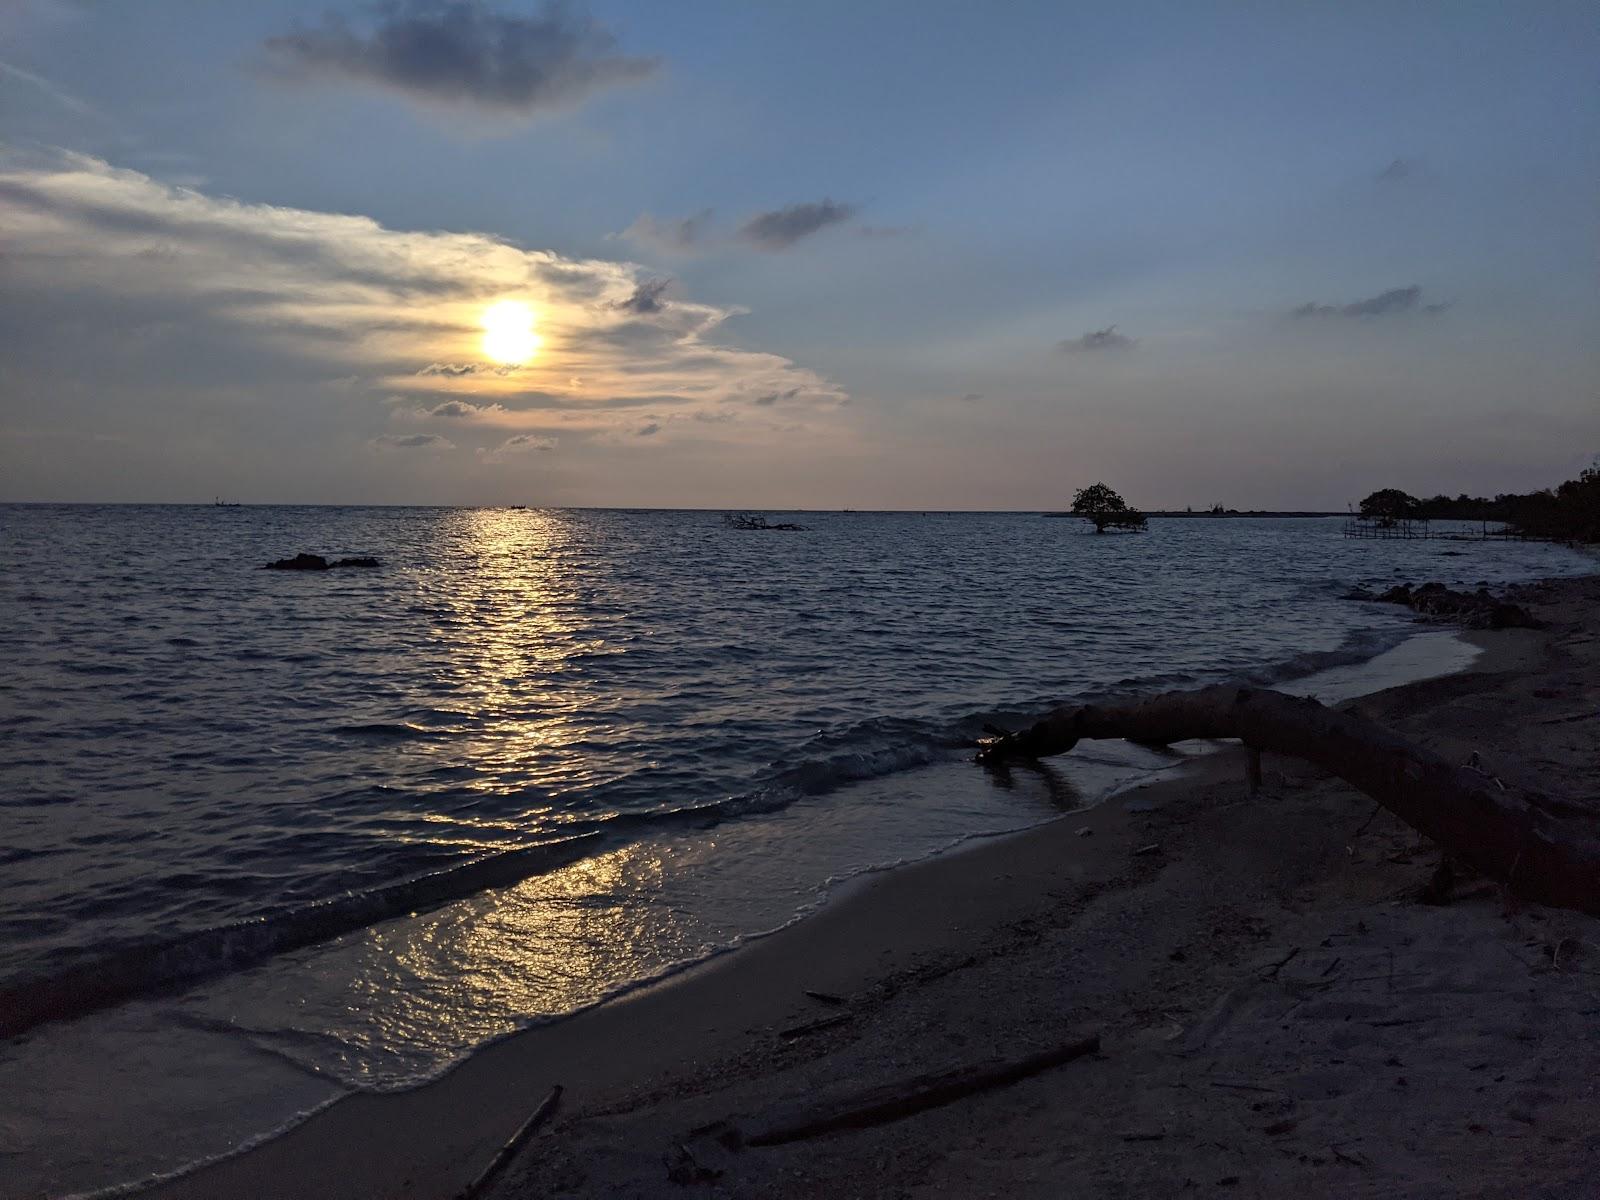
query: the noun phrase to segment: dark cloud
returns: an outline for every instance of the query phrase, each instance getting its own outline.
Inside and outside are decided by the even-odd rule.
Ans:
[[[1373,317],[1393,315],[1421,309],[1426,312],[1436,314],[1448,308],[1448,303],[1421,305],[1422,289],[1419,285],[1391,289],[1371,297],[1340,305],[1331,305],[1308,302],[1290,310],[1295,318],[1318,317]]]
[[[1119,332],[1114,324],[1104,329],[1087,332],[1077,338],[1063,340],[1058,345],[1059,350],[1070,353],[1090,351],[1130,349],[1137,344],[1136,340]]]
[[[713,216],[713,210],[708,208],[684,218],[663,220],[646,213],[642,214],[626,229],[616,236],[656,250],[677,253],[686,253],[694,250],[704,241],[705,231]]]
[[[798,386],[788,389],[766,393],[755,398],[753,404],[760,406],[771,406],[783,401],[793,400],[799,396],[801,390]]]
[[[450,450],[455,448],[455,444],[438,434],[419,433],[410,435],[384,434],[372,439],[372,445],[378,449],[389,450],[417,450],[421,449]]]
[[[636,436],[641,437],[648,437],[653,436],[659,433],[661,429],[660,423],[654,420],[650,420],[636,431]]]
[[[1414,173],[1416,166],[1414,162],[1405,158],[1398,157],[1393,160],[1377,174],[1378,181],[1385,183],[1392,183],[1401,181],[1409,177]]]
[[[959,398],[962,403],[975,403],[983,400],[985,395],[978,393],[967,393]]]
[[[420,415],[426,417],[457,420],[467,420],[481,418],[506,411],[502,405],[495,403],[480,405],[457,399],[452,399],[423,410]]]
[[[479,448],[475,453],[484,461],[497,463],[516,456],[553,451],[559,443],[558,438],[532,433],[522,433],[510,436],[493,448]]]
[[[416,372],[421,376],[431,376],[460,377],[475,374],[483,368],[478,364],[452,363],[432,363]]]
[[[641,80],[656,71],[657,60],[619,55],[615,36],[603,26],[555,4],[529,15],[497,11],[483,0],[385,0],[372,10],[372,20],[357,26],[339,14],[328,14],[320,27],[300,30],[267,40],[266,48],[281,62],[304,73],[385,86],[426,101],[472,106],[507,113],[527,113],[569,105],[604,87]]]
[[[556,438],[545,436],[525,433],[511,436],[501,443],[495,453],[516,453],[543,452],[553,450],[558,443]]]
[[[630,297],[615,304],[618,309],[640,315],[659,313],[665,307],[663,299],[665,293],[672,281],[666,278],[644,280],[639,283]]]
[[[745,239],[764,250],[783,250],[827,227],[850,219],[857,212],[854,205],[835,203],[830,198],[818,202],[797,204],[758,214],[744,223],[739,232]]]

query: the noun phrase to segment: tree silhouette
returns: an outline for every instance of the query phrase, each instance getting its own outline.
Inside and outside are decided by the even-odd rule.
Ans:
[[[1418,515],[1422,502],[1404,491],[1393,488],[1385,488],[1370,494],[1360,502],[1360,516],[1392,520],[1412,518]]]
[[[1071,512],[1093,522],[1097,533],[1102,533],[1108,528],[1126,528],[1132,530],[1144,530],[1147,524],[1144,514],[1130,507],[1120,495],[1101,481],[1080,490],[1074,495]]]

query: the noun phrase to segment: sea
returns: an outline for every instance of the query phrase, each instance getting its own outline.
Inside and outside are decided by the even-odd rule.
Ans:
[[[97,1195],[171,1174],[269,1137],[345,1095],[425,1084],[486,1044],[656,981],[804,918],[859,878],[1055,818],[1183,761],[1117,743],[1089,744],[1057,762],[1046,786],[1019,786],[970,762],[984,725],[1016,726],[1067,700],[1236,679],[1338,697],[1464,666],[1476,652],[1401,608],[1347,599],[1352,587],[1435,580],[1464,587],[1594,571],[1593,559],[1550,544],[1345,540],[1339,518],[1154,518],[1146,534],[1094,534],[1082,522],[1027,513],[767,513],[800,531],[732,529],[715,512],[381,507],[0,505],[0,1196]],[[377,557],[380,566],[302,573],[261,568],[296,553]]]

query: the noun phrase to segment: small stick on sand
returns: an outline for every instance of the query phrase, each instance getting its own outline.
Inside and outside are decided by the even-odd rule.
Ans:
[[[779,1036],[785,1039],[790,1040],[825,1030],[844,1023],[852,1019],[848,1013],[828,1017],[779,1030]]]
[[[457,1200],[473,1200],[485,1194],[487,1188],[512,1159],[530,1137],[554,1112],[558,1105],[564,1088],[557,1083],[534,1112],[501,1148],[481,1173],[458,1195]]]

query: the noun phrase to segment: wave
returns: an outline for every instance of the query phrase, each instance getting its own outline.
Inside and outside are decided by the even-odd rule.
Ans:
[[[274,955],[327,940],[402,914],[430,908],[492,888],[510,885],[585,857],[599,835],[590,833],[502,852],[466,864],[222,926],[167,938],[138,940],[57,973],[7,982],[0,989],[0,1036],[12,1036],[49,1021],[68,1019],[146,993],[241,969]]]
[[[14,1036],[46,1022],[69,1019],[148,993],[170,990],[247,968],[273,956],[319,943],[396,917],[428,910],[493,888],[508,887],[610,849],[670,830],[710,828],[722,822],[780,810],[802,799],[826,795],[845,786],[953,758],[968,750],[986,724],[1019,724],[1036,718],[1058,702],[1092,702],[1117,692],[1232,680],[1260,684],[1277,682],[1372,658],[1408,635],[1403,629],[1354,633],[1334,650],[1296,654],[1271,665],[1235,672],[1178,672],[1131,678],[1103,691],[1004,709],[970,712],[948,721],[874,717],[815,737],[801,749],[792,765],[776,764],[770,775],[746,791],[713,802],[645,812],[624,812],[571,824],[562,838],[506,850],[397,881],[306,903],[229,924],[167,937],[127,942],[62,969],[0,982],[0,1036]],[[435,731],[402,722],[342,726],[338,732],[400,738],[439,736]]]
[[[336,726],[331,731],[336,734],[350,736],[397,740],[438,738],[444,736],[441,731],[403,722],[374,722]]]

